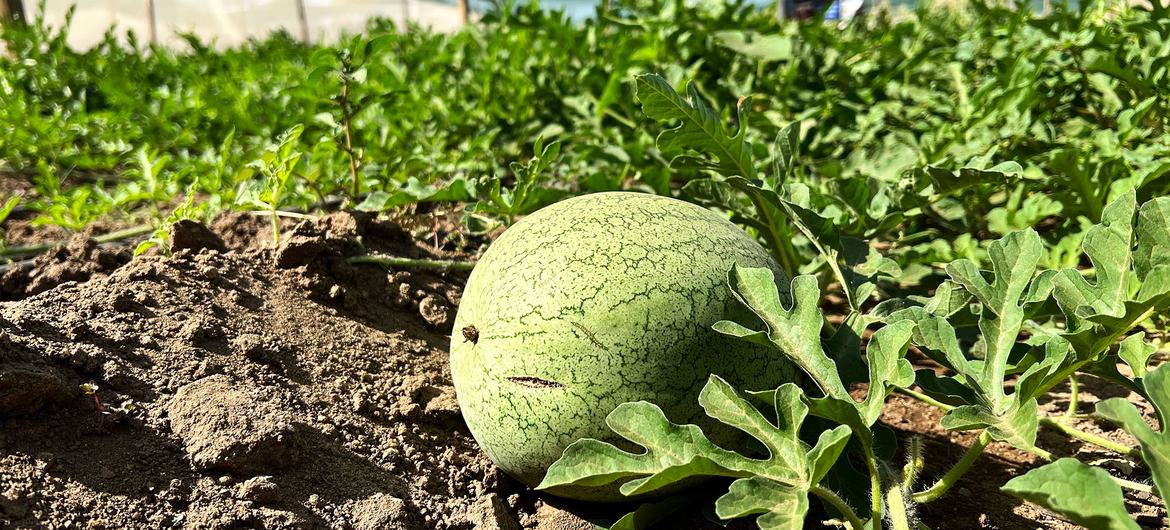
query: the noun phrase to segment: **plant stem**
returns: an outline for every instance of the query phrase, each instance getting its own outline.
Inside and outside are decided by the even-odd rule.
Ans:
[[[1133,458],[1141,458],[1140,450],[1091,434],[1054,419],[1040,416],[1039,420],[1041,424],[1055,428],[1074,438],[1118,453]],[[955,407],[938,401],[924,394],[908,389],[896,388],[895,391],[947,411],[953,410]],[[1049,456],[1045,457],[1040,454],[1033,452],[1034,454],[1043,458],[1051,459],[1051,454],[1044,452]]]
[[[1079,384],[1075,373],[1069,376],[1070,392],[1070,400],[1068,408],[1063,417],[1063,421],[1068,421],[1074,416],[1078,407],[1079,389]]]
[[[871,518],[874,530],[880,530],[883,517],[883,500],[882,481],[877,462],[877,458],[872,447],[872,443],[862,443],[871,484]]]
[[[342,113],[342,123],[345,146],[344,150],[348,156],[350,169],[352,180],[351,201],[356,202],[357,198],[360,193],[360,179],[358,171],[358,163],[352,145],[351,123],[352,118],[349,97],[350,81],[348,71],[342,78],[342,90],[339,101]],[[346,67],[347,71],[349,67],[347,63]]]
[[[922,437],[913,435],[910,439],[907,460],[902,472],[902,488],[908,492],[912,489],[917,479],[919,472],[924,468],[924,457],[922,449]]]
[[[1041,424],[1057,429],[1072,437],[1080,440],[1121,454],[1136,459],[1141,459],[1141,453],[1139,449],[1127,446],[1099,436],[1079,430],[1064,423],[1050,418],[1040,418]]]
[[[843,273],[837,259],[837,254],[824,247],[817,238],[805,228],[801,228],[801,230],[816,250],[821,255],[832,272],[835,279],[840,283],[843,293],[850,308],[854,311],[860,310],[858,301],[854,300],[849,288],[848,280]],[[797,214],[786,204],[781,202],[788,216],[792,219],[797,219]],[[788,237],[783,240],[790,245],[791,237]],[[804,226],[797,224],[798,228]],[[795,275],[795,271],[791,273]]]
[[[1131,481],[1110,475],[1114,482],[1123,488],[1146,493],[1154,493],[1152,486]],[[1055,455],[1037,447],[1035,447],[1030,450],[1025,451],[1037,456],[1042,459],[1048,461],[1052,461],[1056,459]]]
[[[956,484],[960,477],[965,474],[982,453],[991,441],[991,435],[984,430],[967,450],[956,464],[936,483],[926,490],[912,495],[911,497],[914,502],[925,504],[938,499]]]
[[[911,530],[905,501],[900,483],[894,482],[888,490],[886,496],[886,501],[891,525],[894,530]]]
[[[1123,488],[1144,493],[1156,494],[1151,485],[1131,481],[1110,475],[1114,482]]]
[[[472,270],[477,263],[473,261],[461,261],[406,258],[371,254],[351,257],[346,260],[350,263],[364,263],[377,264],[389,267],[467,271]]]
[[[280,237],[279,216],[276,214],[277,210],[275,207],[270,210],[271,220],[271,224],[272,226],[274,239],[273,244],[274,249],[279,247]]]
[[[1052,453],[1039,447],[1034,446],[1030,448],[1016,448],[1025,452],[1047,461],[1053,461],[1056,457]]]
[[[895,392],[903,394],[941,409],[942,410],[948,412],[956,408],[956,407],[943,403],[931,397],[907,388],[895,388]]]
[[[859,518],[851,507],[842,499],[832,491],[820,486],[812,486],[809,491],[820,498],[833,507],[845,518],[853,530],[863,530],[864,526],[864,522]]]
[[[282,217],[305,220],[313,220],[318,219],[318,216],[296,212],[281,210],[274,210],[269,212],[255,211],[246,211],[244,214],[256,216],[271,216]]]
[[[779,231],[778,221],[764,202],[759,200],[752,194],[746,194],[755,207],[757,214],[763,217],[762,226],[762,233],[773,255],[787,274],[791,277],[797,276],[798,271],[794,256],[789,254],[792,250],[790,238],[782,237]]]
[[[0,253],[0,258],[13,258],[31,256],[50,250],[56,247],[67,245],[68,241],[59,241],[55,242],[23,246],[16,246],[8,247]],[[154,225],[141,225],[96,236],[92,239],[101,244],[113,242],[148,234],[154,230]]]

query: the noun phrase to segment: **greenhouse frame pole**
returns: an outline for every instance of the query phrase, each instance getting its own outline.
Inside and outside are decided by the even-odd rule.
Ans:
[[[146,0],[146,7],[148,19],[149,34],[150,44],[157,44],[158,38],[156,13],[154,0]]]
[[[310,35],[305,4],[304,0],[296,0],[298,19],[300,25],[301,41],[307,45],[310,41]]]
[[[26,18],[22,0],[0,0],[0,18],[8,18],[24,22]]]

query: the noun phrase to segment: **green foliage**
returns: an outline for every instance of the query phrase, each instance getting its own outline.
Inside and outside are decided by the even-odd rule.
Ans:
[[[505,225],[511,225],[517,216],[527,214],[560,198],[564,194],[557,194],[546,185],[556,177],[550,173],[557,161],[561,151],[561,141],[555,141],[545,144],[543,138],[537,138],[533,149],[535,156],[525,164],[516,162],[511,165],[511,177],[513,181],[512,186],[504,186],[502,178],[496,177],[485,178],[475,183],[476,196],[479,200],[468,207],[467,212],[470,216],[501,219]]]
[[[295,126],[279,136],[276,144],[266,149],[255,162],[250,163],[248,167],[257,171],[263,176],[263,181],[246,181],[238,195],[239,204],[250,207],[269,211],[273,230],[274,245],[279,243],[280,237],[278,213],[285,201],[285,197],[289,190],[292,178],[304,153],[297,150],[298,141],[303,131],[302,126]]]
[[[1133,372],[1135,378],[1140,379],[1144,378],[1148,371],[1149,360],[1157,352],[1157,347],[1146,342],[1144,332],[1139,332],[1125,338],[1119,345],[1118,352],[1118,357],[1128,365]]]
[[[1143,459],[1149,467],[1158,491],[1163,494],[1164,505],[1170,506],[1166,501],[1165,492],[1170,492],[1170,430],[1166,423],[1170,418],[1170,367],[1163,365],[1148,374],[1143,380],[1144,386],[1150,401],[1156,409],[1161,423],[1160,431],[1156,431],[1147,424],[1134,405],[1121,398],[1112,398],[1097,404],[1097,413],[1115,423],[1119,424],[1139,442]]]
[[[1090,466],[1072,458],[1063,458],[1052,463],[1028,472],[1022,476],[1014,478],[1004,485],[1003,489],[1012,494],[1061,514],[1073,522],[1088,528],[1104,530],[1138,530],[1139,526],[1131,519],[1126,511],[1121,489],[1111,478],[1107,471]]]
[[[646,402],[627,403],[619,406],[606,419],[614,432],[646,449],[641,455],[627,452],[607,443],[589,439],[581,440],[569,446],[560,460],[550,468],[538,490],[561,486],[597,486],[619,482],[623,494],[631,496],[649,493],[698,477],[738,477],[715,505],[717,516],[727,519],[762,514],[756,521],[762,529],[802,529],[810,492],[823,478],[840,455],[849,437],[848,427],[823,431],[812,448],[797,436],[809,410],[802,400],[802,391],[794,384],[784,384],[774,394],[775,419],[769,419],[721,379],[712,374],[700,394],[699,403],[710,417],[746,432],[766,447],[769,455],[766,459],[752,458],[722,449],[710,442],[697,426],[672,424],[657,406]]]
[[[1011,234],[991,244],[989,254],[993,269],[993,282],[987,282],[974,263],[968,260],[959,260],[948,265],[947,270],[953,281],[965,288],[982,307],[979,317],[979,327],[986,348],[980,367],[966,361],[955,367],[956,371],[971,382],[973,387],[982,392],[985,403],[964,406],[954,410],[944,418],[943,425],[952,429],[965,429],[986,426],[994,438],[1011,442],[1018,447],[1028,448],[1035,442],[1036,420],[1036,405],[1034,396],[1020,392],[1007,396],[1004,389],[1005,377],[1011,351],[1023,326],[1025,295],[1043,250],[1039,236],[1031,229]]]
[[[207,215],[211,212],[208,207],[208,203],[196,203],[195,185],[193,184],[187,189],[184,201],[167,215],[165,219],[159,219],[147,239],[138,244],[133,252],[135,256],[140,255],[152,248],[159,248],[165,256],[171,254],[169,233],[172,226],[180,220],[206,220]]]
[[[755,177],[755,167],[752,159],[751,146],[745,139],[747,134],[746,110],[750,105],[750,100],[741,100],[737,105],[738,131],[733,133],[726,128],[720,116],[705,103],[694,83],[689,84],[687,91],[689,98],[684,100],[665,79],[657,75],[648,74],[637,76],[637,97],[642,105],[642,111],[647,117],[661,121],[679,121],[681,125],[664,131],[657,137],[657,145],[664,153],[684,155],[691,149],[708,151],[713,154],[715,161],[706,163],[701,160],[694,160],[699,168],[717,171],[727,176],[740,176],[751,179]]]
[[[789,285],[776,285],[770,270],[732,267],[727,280],[732,293],[762,321],[764,330],[729,321],[717,322],[715,330],[756,344],[769,345],[805,372],[814,386],[806,392],[793,385],[762,394],[784,415],[782,401],[795,400],[806,411],[851,432],[869,469],[872,523],[888,512],[891,527],[904,528],[907,498],[929,503],[943,494],[971,465],[990,439],[1000,440],[1050,460],[1052,455],[1036,447],[1039,414],[1037,398],[1078,371],[1092,372],[1136,390],[1152,402],[1164,422],[1170,406],[1170,368],[1146,369],[1152,351],[1141,332],[1121,340],[1150,316],[1170,308],[1166,267],[1156,257],[1170,253],[1170,228],[1161,214],[1168,199],[1154,199],[1137,208],[1135,194],[1129,191],[1104,208],[1102,222],[1088,229],[1082,249],[1096,267],[1095,279],[1071,269],[1037,271],[1044,251],[1043,240],[1032,228],[1011,233],[989,245],[990,270],[982,270],[973,260],[959,259],[946,266],[950,279],[936,288],[932,296],[885,300],[868,313],[853,313],[843,326],[828,336],[817,279],[810,275],[795,276]],[[876,449],[879,432],[875,427],[889,393],[898,389],[917,395],[914,385],[947,411],[940,424],[948,429],[983,431],[971,454],[926,492],[911,494],[915,473],[897,477]],[[592,440],[577,442],[549,472],[555,484],[591,484],[650,474],[653,488],[640,489],[645,482],[635,480],[622,487],[625,494],[639,494],[697,475],[720,475],[726,468],[708,447],[669,446],[648,427],[625,425],[615,431],[649,449],[643,456],[605,449]],[[1004,488],[1093,528],[1130,528],[1119,489],[1108,473],[1072,460],[1062,460],[1013,480]],[[1120,424],[1139,441],[1141,455],[1160,491],[1168,488],[1170,449],[1165,433],[1151,430],[1132,403],[1118,397],[1098,404],[1098,414]],[[780,488],[766,492],[759,476],[730,474],[756,485],[742,496],[758,511],[723,509],[718,515],[726,519],[754,513],[806,513],[805,496]],[[928,368],[915,374],[904,354],[911,343],[949,371],[941,376]],[[858,363],[868,372],[868,393],[860,402],[847,391]],[[1121,359],[1135,367],[1136,380],[1127,379],[1114,368]],[[870,336],[862,357],[860,336],[873,322],[883,325]],[[760,528],[787,527],[791,519],[760,519]],[[1100,494],[1107,502],[1087,507],[1085,500]],[[746,430],[741,424],[707,410],[712,417]],[[1065,426],[1084,441],[1095,438]],[[639,410],[654,406],[643,403],[629,405]],[[681,463],[662,455],[683,456]],[[837,239],[835,251],[845,251]]]
[[[167,201],[119,201],[138,177],[133,153],[141,150],[167,163],[172,196],[196,181],[199,195],[232,208],[242,181],[261,178],[246,169],[282,132],[300,124],[306,164],[287,194],[288,208],[310,209],[340,198],[380,212],[424,201],[476,199],[470,182],[511,182],[511,164],[541,156],[528,150],[540,138],[562,145],[555,178],[540,185],[561,194],[629,189],[675,194],[726,208],[776,248],[790,274],[804,271],[821,256],[800,234],[764,218],[777,214],[706,180],[710,171],[742,177],[827,220],[845,237],[908,240],[887,257],[924,275],[961,256],[985,263],[988,237],[1047,222],[1046,242],[1074,252],[1083,228],[1101,219],[1105,205],[1129,189],[1143,201],[1170,192],[1166,42],[1170,42],[1170,26],[1153,11],[1135,7],[1102,19],[1095,11],[1058,7],[1044,19],[1020,10],[976,3],[963,10],[921,10],[908,17],[873,17],[842,28],[817,23],[777,22],[769,11],[741,4],[689,5],[656,0],[626,5],[580,24],[531,6],[485,15],[481,23],[449,36],[372,20],[364,34],[309,47],[282,33],[221,52],[191,37],[183,50],[120,43],[112,33],[90,51],[69,50],[66,33],[41,22],[3,27],[8,56],[0,57],[0,121],[10,133],[0,139],[0,167],[34,181],[38,195],[25,201],[41,222],[75,229],[115,211],[166,207]],[[1047,266],[1070,265],[1071,251],[1042,257]],[[780,143],[770,154],[762,147],[774,138]],[[685,98],[674,91],[686,81]],[[657,121],[673,122],[661,133]]]

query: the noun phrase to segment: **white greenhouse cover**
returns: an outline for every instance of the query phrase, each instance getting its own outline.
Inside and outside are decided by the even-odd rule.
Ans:
[[[373,17],[386,17],[401,26],[407,21],[439,31],[451,31],[461,26],[461,20],[456,5],[426,0],[304,0],[305,24],[298,15],[298,0],[154,0],[154,18],[159,42],[170,45],[183,45],[179,32],[191,32],[221,47],[236,45],[252,37],[262,37],[280,28],[299,38],[305,33],[314,41],[334,39],[342,33],[355,33],[363,30],[367,20]],[[99,42],[108,28],[114,24],[122,35],[131,29],[141,43],[150,41],[150,3],[146,0],[46,0],[44,10],[45,19],[52,26],[59,27],[64,24],[66,12],[71,5],[77,5],[69,36],[70,45],[79,48],[88,48]],[[25,2],[30,17],[37,15],[37,2]]]

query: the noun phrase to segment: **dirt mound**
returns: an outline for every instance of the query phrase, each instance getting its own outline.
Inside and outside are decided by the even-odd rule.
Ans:
[[[490,492],[504,498],[515,494],[515,485],[501,478],[477,448],[459,418],[446,365],[444,322],[421,315],[420,307],[456,305],[463,277],[349,265],[343,257],[358,250],[358,235],[370,245],[405,255],[418,254],[408,234],[345,213],[293,228],[276,251],[221,252],[204,237],[181,247],[172,258],[144,257],[85,283],[65,283],[46,293],[0,307],[0,417],[6,418],[0,441],[0,483],[5,485],[0,517],[19,526],[71,522],[109,527],[422,528],[472,528],[470,517],[480,517],[477,501]],[[44,261],[71,263],[69,257],[87,255],[93,265],[113,268],[117,261],[102,261],[91,241],[80,238]],[[77,390],[84,382],[97,384],[95,397]]]
[[[90,226],[84,232],[71,235],[63,229],[55,226],[37,226],[28,220],[9,220],[1,227],[10,245],[65,243],[31,259],[0,268],[0,301],[20,300],[47,290],[66,282],[83,282],[95,277],[107,274],[130,262],[137,240],[131,239],[102,245],[93,239],[96,235],[127,227],[121,224],[97,223]],[[195,252],[206,249],[224,252],[230,250],[243,251],[274,248],[271,219],[248,212],[224,212],[217,216],[210,227],[194,221],[181,220],[171,226],[169,234],[171,250],[177,252],[185,250]],[[292,219],[281,218],[278,222],[283,232],[292,229],[298,224]],[[158,247],[147,250],[147,255],[158,255]]]
[[[40,293],[67,282],[84,282],[96,276],[105,275],[130,261],[132,255],[130,249],[122,246],[101,246],[87,234],[77,234],[70,239],[67,244],[40,255],[28,263],[11,268],[0,277],[0,300],[17,300]]]

